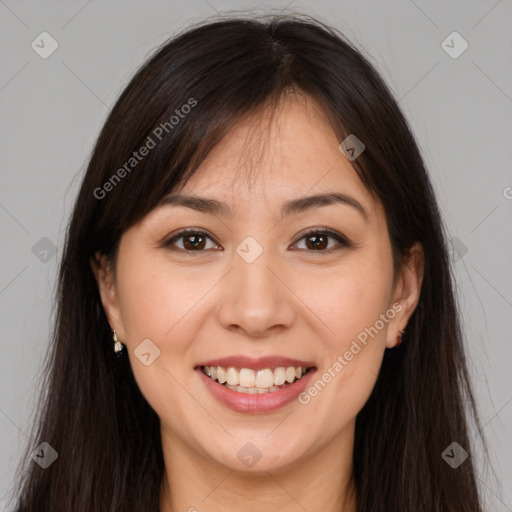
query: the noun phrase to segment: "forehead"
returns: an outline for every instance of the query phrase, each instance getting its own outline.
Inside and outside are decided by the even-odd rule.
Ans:
[[[374,210],[376,203],[361,181],[351,163],[339,149],[339,141],[320,105],[310,97],[295,94],[281,99],[275,108],[267,107],[236,124],[214,148],[192,176],[179,190],[179,194],[203,194],[231,204],[237,209],[245,203],[259,201],[264,195],[267,201],[280,203],[292,197],[336,191],[353,195],[366,204],[368,211]]]

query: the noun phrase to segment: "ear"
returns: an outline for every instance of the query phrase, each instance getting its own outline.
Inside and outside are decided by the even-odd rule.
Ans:
[[[409,250],[408,258],[400,270],[396,282],[393,294],[392,304],[397,304],[397,308],[394,308],[397,313],[393,319],[389,322],[387,333],[386,344],[386,348],[392,348],[397,345],[397,337],[401,331],[405,329],[410,317],[414,311],[418,303],[424,276],[424,252],[420,243],[416,242]]]
[[[112,330],[115,330],[121,340],[125,339],[125,331],[121,319],[120,308],[118,299],[115,275],[112,263],[106,256],[97,252],[90,259],[90,264],[95,277],[103,307]]]

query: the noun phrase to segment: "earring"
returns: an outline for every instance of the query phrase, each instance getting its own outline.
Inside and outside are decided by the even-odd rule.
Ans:
[[[117,357],[122,357],[123,345],[119,340],[117,336],[115,329],[113,332],[114,350],[116,354]]]
[[[397,346],[401,344],[402,342],[402,337],[404,333],[404,331],[403,329],[399,329],[399,334],[397,336],[397,342],[396,344]]]

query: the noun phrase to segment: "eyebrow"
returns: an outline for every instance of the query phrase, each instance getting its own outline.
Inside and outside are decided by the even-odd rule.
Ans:
[[[281,209],[281,216],[284,217],[297,213],[307,211],[319,207],[335,204],[343,204],[351,207],[357,210],[367,222],[369,220],[369,216],[366,210],[359,201],[349,195],[341,193],[328,193],[306,196],[284,202]],[[184,206],[203,213],[229,216],[233,216],[232,210],[226,203],[210,198],[196,196],[176,194],[168,194],[162,200],[160,205]]]

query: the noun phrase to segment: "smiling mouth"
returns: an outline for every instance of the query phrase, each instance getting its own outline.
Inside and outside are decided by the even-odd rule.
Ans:
[[[232,391],[248,394],[258,394],[271,393],[285,388],[302,379],[313,368],[303,367],[278,367],[274,369],[267,368],[258,370],[243,368],[212,366],[202,366],[201,369],[208,377]]]

